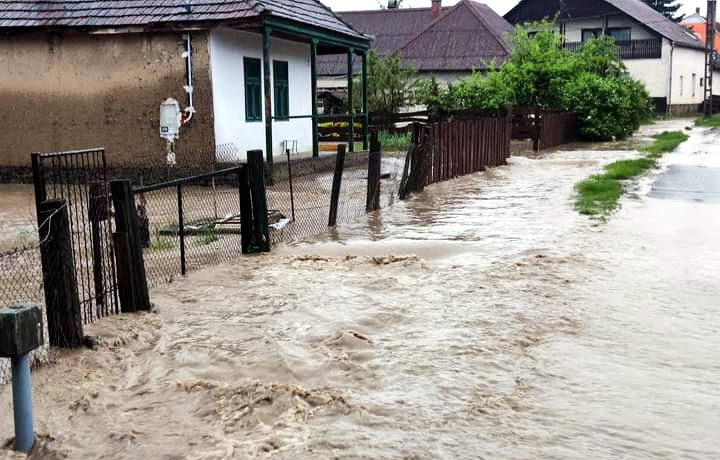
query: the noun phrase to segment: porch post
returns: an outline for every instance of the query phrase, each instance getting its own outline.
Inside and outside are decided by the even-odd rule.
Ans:
[[[311,96],[312,118],[313,153],[313,157],[319,157],[318,125],[319,121],[318,117],[317,96],[317,49],[318,41],[314,38],[310,43],[311,51]]]
[[[354,50],[351,48],[347,49],[348,80],[347,84],[348,88],[348,103],[349,125],[349,141],[348,150],[350,153],[354,152],[354,118],[353,95],[354,90],[353,69],[353,54]]]
[[[270,50],[270,36],[272,31],[269,27],[265,26],[263,30],[263,53],[264,75],[264,110],[265,120],[266,142],[266,156],[268,164],[273,165],[273,141],[272,118],[272,114],[271,73]]]
[[[369,119],[368,108],[368,53],[366,49],[362,53],[362,110],[364,114],[363,119],[363,150],[367,151],[369,147],[368,138]]]

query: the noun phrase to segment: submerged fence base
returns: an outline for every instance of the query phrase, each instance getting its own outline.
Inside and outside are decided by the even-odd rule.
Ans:
[[[476,118],[453,118],[423,125],[416,123],[413,130],[413,145],[408,153],[400,193],[401,200],[405,198],[411,193],[422,191],[427,185],[444,181],[505,164],[510,155],[510,148],[512,127],[510,110],[503,116]]]

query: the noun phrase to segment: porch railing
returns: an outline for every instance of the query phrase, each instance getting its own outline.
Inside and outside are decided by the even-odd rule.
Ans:
[[[641,40],[636,40],[617,42],[617,48],[619,55],[622,59],[658,59],[662,57],[662,41],[659,39],[645,39]],[[569,42],[564,45],[565,49],[574,52],[578,51],[584,44],[580,42]]]

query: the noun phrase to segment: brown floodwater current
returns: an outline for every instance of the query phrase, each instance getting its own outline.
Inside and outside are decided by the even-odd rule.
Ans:
[[[566,150],[532,158],[513,157],[511,165],[428,188],[425,193],[325,235],[197,273],[153,292],[156,313],[108,319],[88,329],[99,338],[98,350],[57,354],[55,364],[34,373],[37,430],[42,436],[35,458],[267,459],[720,459],[720,206],[716,200],[653,195],[653,184],[674,164],[720,169],[720,132],[696,129],[688,142],[662,160],[663,168],[642,179],[622,202],[622,209],[606,222],[588,219],[573,210],[573,185],[615,159],[635,157],[638,152],[603,148]],[[0,398],[0,436],[12,436],[8,390]],[[675,120],[644,129],[644,134],[687,124]]]

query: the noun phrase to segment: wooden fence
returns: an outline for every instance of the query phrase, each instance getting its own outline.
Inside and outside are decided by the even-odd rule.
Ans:
[[[564,144],[573,142],[577,140],[577,117],[574,113],[545,110],[534,107],[515,107],[512,113],[512,140],[532,139],[533,143],[533,149],[537,151],[552,148]]]
[[[471,113],[459,114],[453,117],[425,124],[413,123],[413,145],[407,156],[400,193],[401,199],[405,199],[410,193],[422,191],[425,186],[485,170],[486,168],[504,165],[509,157],[512,128],[511,111],[508,110],[503,114],[478,118]]]

